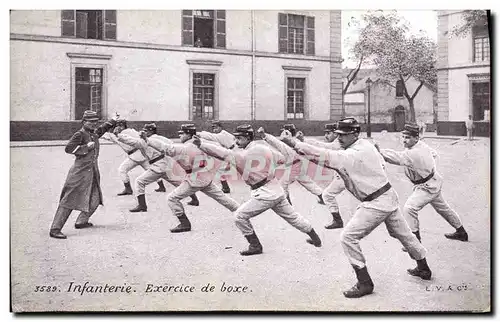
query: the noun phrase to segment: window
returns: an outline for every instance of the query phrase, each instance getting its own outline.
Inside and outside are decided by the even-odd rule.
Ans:
[[[192,114],[194,120],[198,119],[202,119],[209,120],[214,119],[214,111],[215,83],[215,74],[211,73],[193,73],[193,78],[192,105]]]
[[[489,121],[490,115],[490,82],[472,82],[472,95],[473,121]]]
[[[397,82],[396,80],[396,96],[397,98],[405,96],[404,95],[404,84],[402,80],[398,80]]]
[[[61,27],[61,32],[62,36],[90,39],[116,39],[116,10],[62,10],[61,16],[62,20]]]
[[[305,93],[305,78],[297,78],[287,77],[287,119],[304,119],[305,117],[304,113]]]
[[[84,111],[89,109],[97,112],[100,119],[102,116],[102,107],[103,73],[103,68],[87,68],[75,67],[75,100],[74,104],[75,108],[75,119],[80,120],[82,119]]]
[[[488,30],[487,26],[474,26],[472,32],[473,36],[474,54],[474,62],[489,61],[490,59],[490,50],[489,41]]]
[[[278,22],[279,20],[279,52],[283,53],[302,54],[315,55],[315,48],[314,17],[308,17],[300,15],[287,14],[279,13]]]
[[[185,45],[197,47],[214,48],[226,48],[226,37],[225,10],[183,10],[182,15],[183,26],[182,31],[182,44]]]

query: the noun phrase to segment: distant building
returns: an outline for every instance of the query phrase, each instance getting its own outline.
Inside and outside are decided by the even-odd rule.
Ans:
[[[370,118],[372,124],[378,124],[380,129],[384,123],[387,129],[399,131],[409,119],[409,105],[408,101],[403,94],[403,87],[400,80],[389,83],[380,79],[375,70],[367,69],[361,69],[358,74],[355,81],[350,85],[344,98],[344,111],[346,116],[352,116],[357,118],[361,122],[366,123],[368,111],[368,94],[366,81],[369,77],[373,82],[370,91]],[[416,116],[416,121],[428,124],[434,124],[434,113],[436,106],[436,89],[425,84],[419,91],[414,100],[414,105]],[[406,83],[409,92],[413,93],[420,83],[411,77]],[[348,75],[348,70],[343,70],[344,78]]]
[[[466,37],[454,36],[451,32],[455,26],[462,24],[462,11],[438,11],[438,134],[466,134],[465,125],[468,115],[472,115],[476,128],[476,135],[489,135],[490,122],[491,92],[490,76],[491,72],[490,59],[490,40],[487,26],[475,26]]]
[[[311,11],[283,10],[277,11],[223,10],[11,10],[10,18],[11,124],[17,121],[70,122],[80,120],[85,109],[96,110],[103,119],[119,111],[131,121],[186,121],[203,122],[210,119],[231,120],[269,120],[326,121],[340,118],[342,113],[341,40],[341,11]]]

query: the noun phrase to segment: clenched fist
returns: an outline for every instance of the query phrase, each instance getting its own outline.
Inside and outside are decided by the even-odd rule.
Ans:
[[[89,149],[90,150],[94,149],[95,145],[96,144],[92,141],[93,142],[89,142],[88,141],[87,146]]]
[[[280,138],[282,142],[293,148],[295,147],[296,143],[294,139],[290,136],[284,136]]]
[[[264,139],[266,134],[264,129],[263,127],[259,127],[259,129],[257,131],[257,136],[262,139]]]
[[[194,134],[192,143],[196,145],[198,147],[200,147],[201,143],[201,140],[199,136],[195,135]]]
[[[298,131],[296,135],[296,139],[297,139],[302,142],[304,142],[304,133],[302,131]]]

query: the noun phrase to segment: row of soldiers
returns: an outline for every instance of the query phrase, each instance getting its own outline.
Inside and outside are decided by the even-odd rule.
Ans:
[[[262,254],[263,247],[251,223],[250,219],[270,209],[287,221],[291,226],[308,235],[307,242],[317,247],[322,246],[322,241],[308,220],[295,211],[291,202],[288,186],[296,180],[318,198],[318,202],[326,204],[332,215],[332,221],[326,229],[342,229],[340,241],[357,277],[357,283],[343,294],[349,298],[357,298],[372,293],[374,288],[359,241],[384,222],[390,235],[399,240],[412,259],[416,260],[417,266],[408,270],[408,274],[430,280],[432,273],[426,261],[426,249],[422,246],[417,212],[429,203],[457,230],[445,237],[467,242],[468,236],[458,215],[448,206],[441,193],[442,178],[436,170],[435,151],[419,139],[418,125],[407,124],[403,133],[404,151],[380,149],[378,145],[359,137],[361,128],[356,119],[348,118],[325,125],[325,141],[308,139],[291,124],[285,126],[279,139],[268,133],[261,127],[256,131],[249,125],[239,125],[232,134],[222,129],[221,123],[214,123],[213,133],[198,131],[193,124],[183,124],[179,131],[180,144],[158,135],[154,124],[146,124],[141,132],[127,128],[127,123],[117,116],[98,127],[96,113],[88,110],[84,115],[82,129],[73,135],[66,147],[66,152],[76,155],[75,163],[68,175],[50,232],[51,237],[65,239],[61,231],[72,209],[82,210],[74,225],[78,229],[92,227],[89,219],[102,200],[97,162],[99,151],[99,137],[112,130],[111,138],[129,155],[119,168],[126,189],[118,195],[133,194],[127,171],[136,166],[142,166],[146,171],[136,179],[135,187],[138,205],[129,211],[147,211],[144,189],[147,184],[163,179],[176,187],[167,197],[168,206],[180,223],[170,230],[173,234],[190,231],[192,226],[181,201],[190,196],[192,206],[200,205],[195,193],[201,191],[234,213],[236,225],[248,241],[248,248],[239,253],[244,256]],[[389,183],[384,162],[404,166],[406,175],[416,185],[401,214],[397,193]],[[226,194],[230,189],[226,182],[221,190],[214,182],[217,173],[224,183],[226,175],[231,169],[235,170],[251,189],[250,198],[241,205]],[[302,165],[310,161],[334,171],[333,180],[324,191],[310,178]],[[352,218],[344,225],[335,196],[346,189],[361,202]],[[279,181],[275,174],[276,164],[289,170]],[[165,190],[163,184],[159,183],[159,191]],[[259,166],[254,166],[254,161],[258,161]]]

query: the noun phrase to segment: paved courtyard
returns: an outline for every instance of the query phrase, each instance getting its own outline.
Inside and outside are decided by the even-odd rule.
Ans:
[[[490,309],[490,186],[489,139],[481,138],[470,142],[432,136],[424,140],[439,153],[438,169],[445,179],[443,189],[444,196],[461,217],[471,240],[466,243],[445,239],[444,234],[453,230],[429,205],[420,212],[422,241],[428,250],[428,262],[433,272],[433,280],[425,281],[408,275],[405,270],[415,265],[396,239],[390,238],[383,224],[361,242],[375,286],[374,293],[361,299],[345,299],[341,292],[355,283],[355,277],[339,242],[340,230],[329,231],[322,227],[331,220],[326,207],[317,203],[314,197],[296,183],[291,188],[292,201],[297,211],[310,220],[324,242],[322,248],[315,248],[305,242],[306,236],[269,211],[253,219],[254,227],[264,246],[264,254],[244,258],[237,252],[248,245],[235,226],[230,212],[205,195],[199,194],[201,207],[186,207],[193,226],[192,232],[172,235],[169,231],[177,222],[166,205],[166,196],[173,188],[167,184],[167,193],[155,193],[156,183],[147,188],[148,212],[131,213],[127,210],[137,204],[134,196],[115,196],[123,188],[116,169],[126,156],[116,145],[102,145],[100,163],[104,207],[99,208],[91,220],[96,227],[76,231],[73,226],[78,212],[73,212],[63,231],[68,237],[67,241],[49,238],[48,230],[58,204],[59,195],[68,171],[73,162],[73,157],[65,153],[63,146],[11,147],[11,290],[13,311],[95,311],[251,310],[358,311],[486,311]],[[406,178],[401,167],[387,165],[390,180],[399,195],[401,207],[412,191],[412,185]],[[80,293],[76,285],[93,285],[130,287],[129,292]],[[358,203],[348,192],[343,192],[338,198],[343,218],[349,220]],[[381,147],[402,149],[398,135],[394,133],[374,133]],[[243,203],[249,197],[249,189],[242,181],[231,182],[232,198]],[[142,171],[136,168],[131,175],[133,181]],[[160,289],[167,292],[147,292]]]

